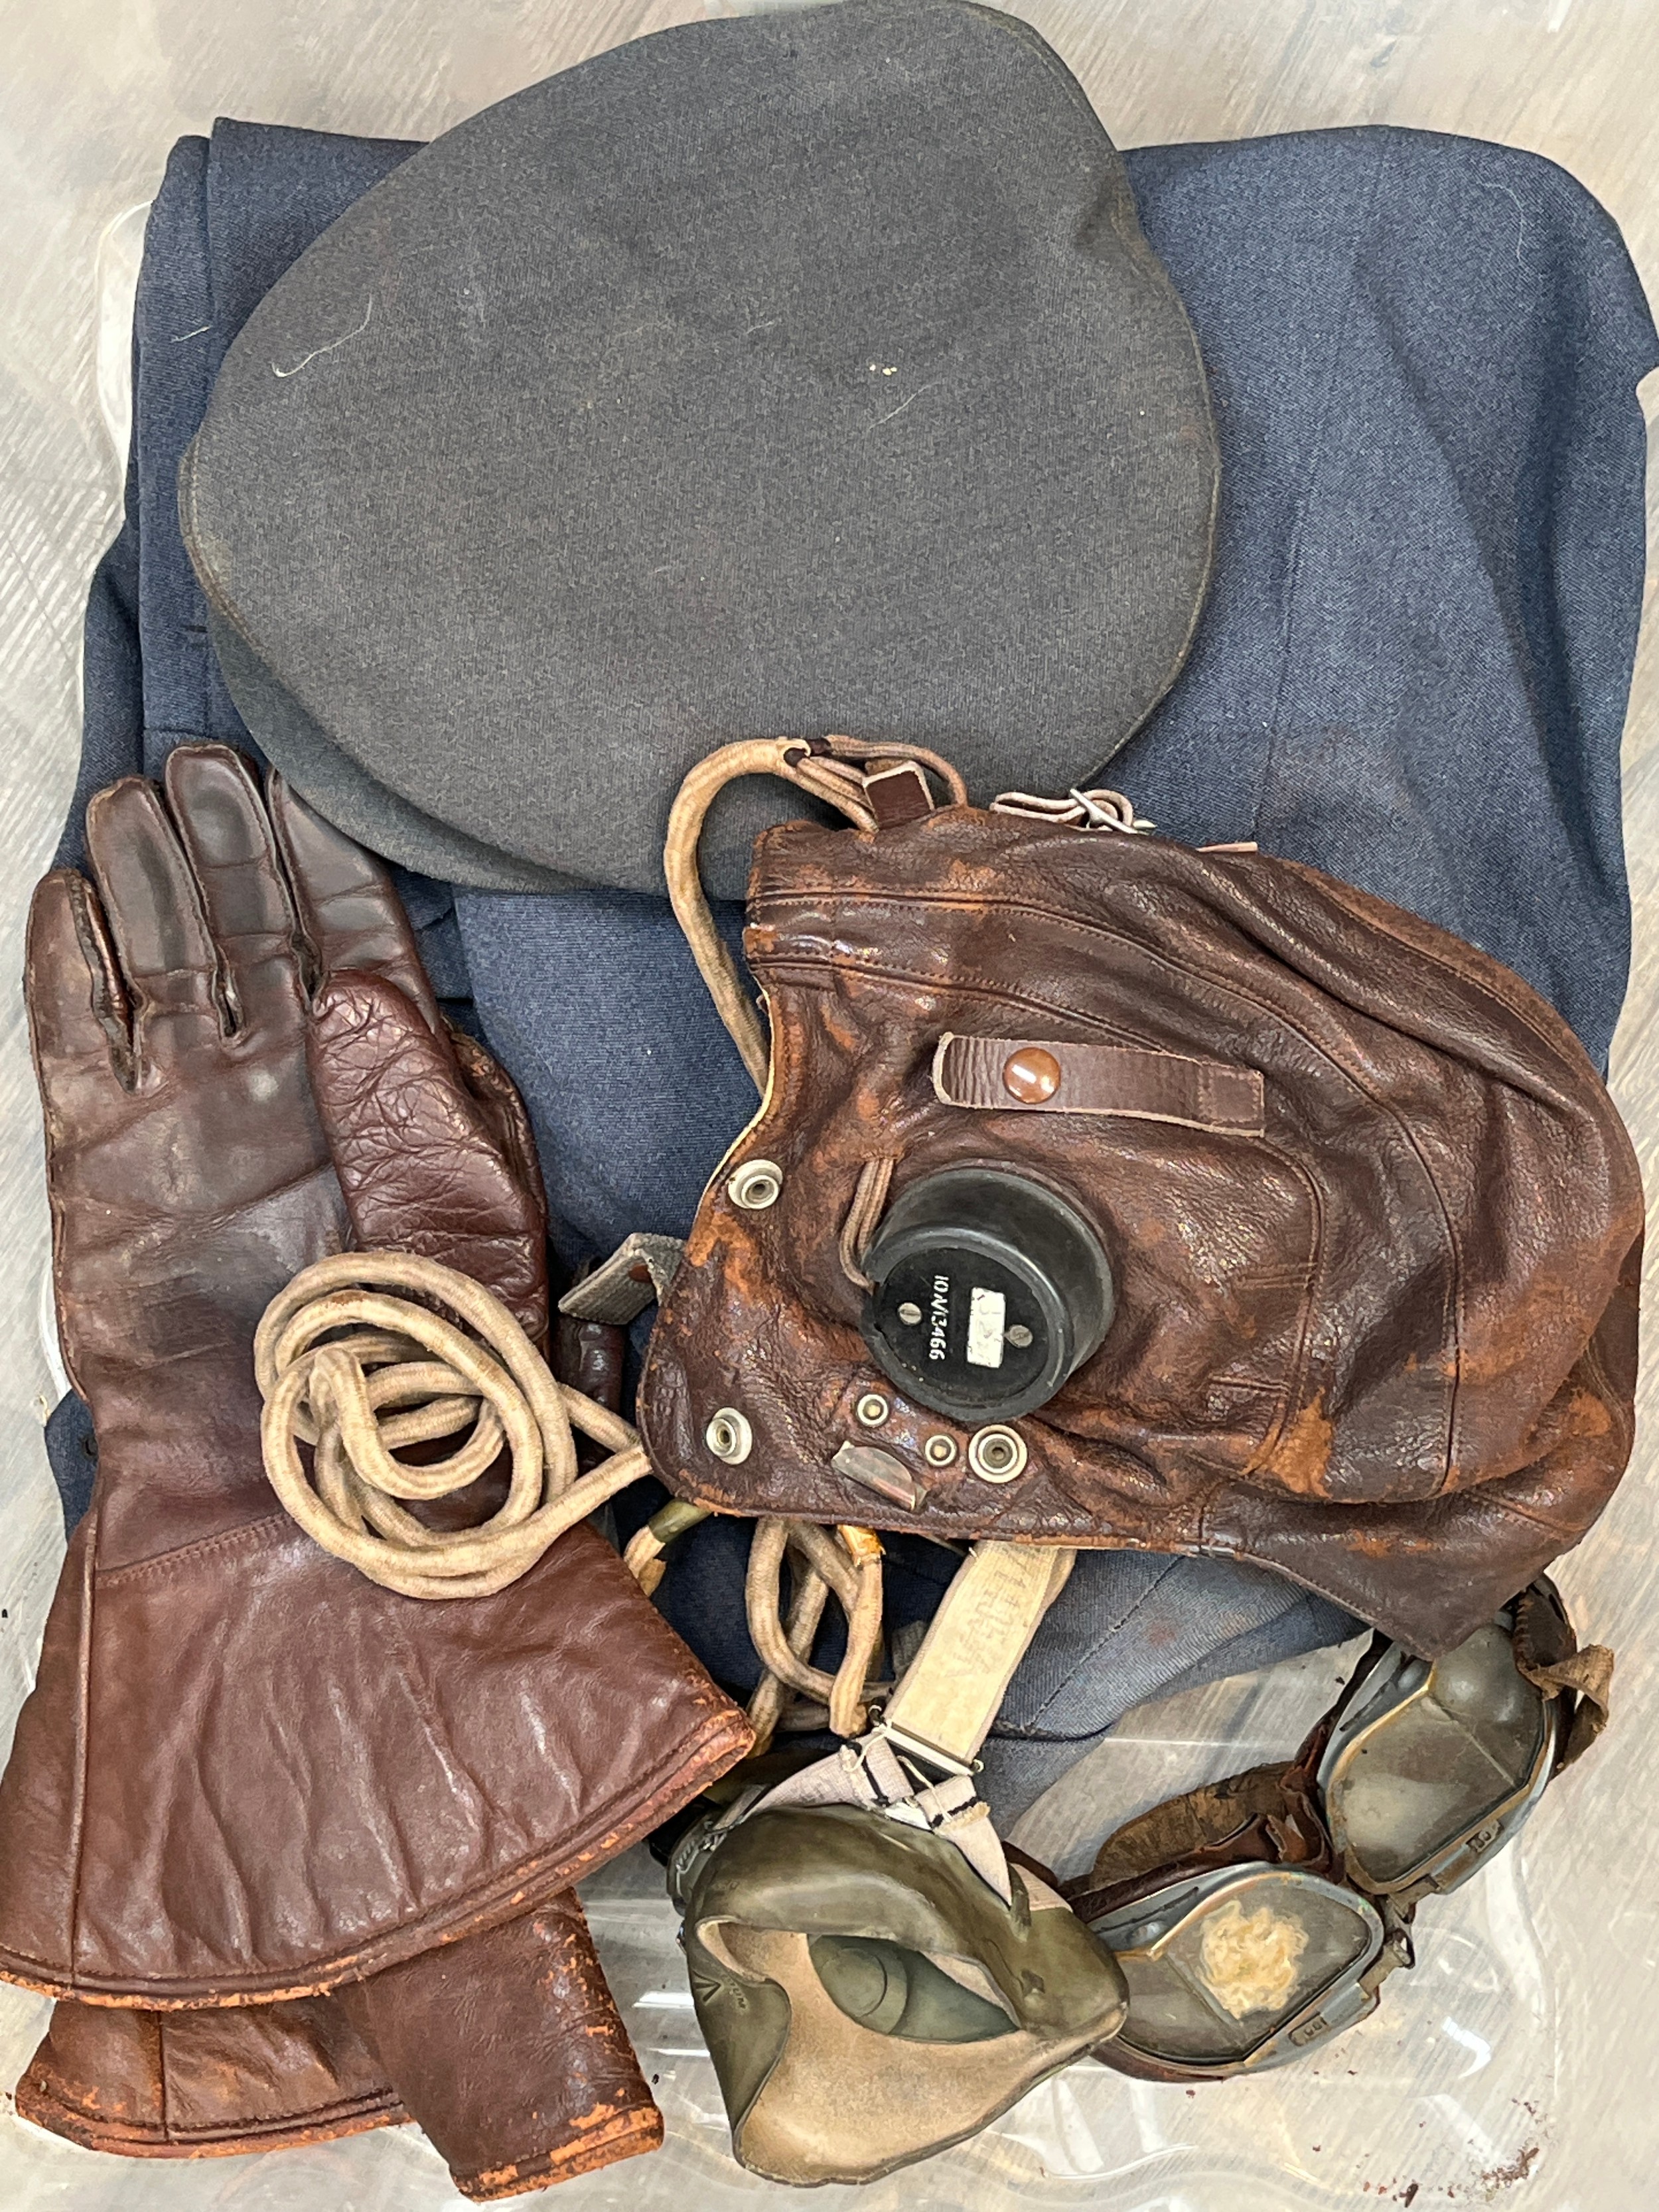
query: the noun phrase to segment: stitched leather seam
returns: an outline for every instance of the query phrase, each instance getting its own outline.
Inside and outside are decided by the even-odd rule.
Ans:
[[[751,919],[775,907],[786,909],[833,905],[901,911],[908,908],[936,908],[968,915],[991,909],[1060,921],[1118,940],[1169,966],[1179,967],[1155,948],[1072,908],[988,892],[970,897],[920,890],[909,894],[849,892],[844,883],[828,880],[798,890],[774,890],[757,895],[751,905]],[[1352,889],[1340,879],[1290,860],[1277,863],[1314,877],[1348,917],[1386,935],[1408,952],[1430,962],[1479,992],[1486,1000],[1523,1022],[1560,1065],[1568,1066],[1571,1057],[1559,1037],[1552,1037],[1525,1006],[1503,994],[1487,978],[1464,970],[1442,953],[1413,944],[1409,937],[1350,902],[1342,894]]]
[[[351,2131],[359,2115],[405,2118],[400,2101],[390,2088],[258,2120],[240,2120],[231,2125],[165,2124],[158,2130],[83,2111],[26,2075],[17,2087],[16,2101],[19,2114],[87,2148],[153,2156],[157,2142],[183,2147],[258,2145],[262,2148],[302,2147]],[[372,2116],[360,2121],[359,2129],[375,2124]]]
[[[80,1914],[91,1755],[92,1666],[91,1658],[97,1584],[95,1566],[97,1540],[101,1523],[101,1504],[88,1540],[77,1656],[78,1744],[71,1820],[70,1928],[68,1948],[72,1973],[79,1954]]]
[[[264,2141],[270,2136],[286,2136],[297,2129],[304,2131],[297,2148],[325,2138],[319,2133],[360,2114],[402,2113],[403,2108],[395,2091],[389,2087],[384,2091],[363,2093],[358,2096],[274,2115],[262,2120],[239,2122],[233,2130],[220,2126],[167,2124],[167,2141],[183,2146]],[[142,2130],[135,2130],[132,2140],[150,2140]]]
[[[1579,1042],[1568,1027],[1567,1033],[1577,1050],[1570,1054],[1559,1036],[1553,1036],[1526,1006],[1498,992],[1486,977],[1462,967],[1442,952],[1413,943],[1411,938],[1387,921],[1353,906],[1342,894],[1351,889],[1338,878],[1325,878],[1325,888],[1334,886],[1334,902],[1356,920],[1376,929],[1409,952],[1432,963],[1446,974],[1479,993],[1488,1002],[1520,1021],[1564,1069],[1571,1068],[1576,1075],[1583,1071],[1572,1065],[1577,1057],[1589,1058]]]
[[[1212,1501],[1234,1481],[1249,1481],[1273,1455],[1290,1424],[1291,1406],[1300,1409],[1304,1402],[1315,1291],[1326,1245],[1324,1209],[1317,1182],[1303,1163],[1288,1152],[1263,1139],[1263,1146],[1300,1179],[1307,1191],[1313,1212],[1313,1227],[1297,1325],[1297,1345],[1289,1382],[1282,1396],[1279,1419],[1266,1441],[1237,1478],[1224,1475],[1205,1491],[1198,1503],[1198,1528],[1204,1530]]]
[[[849,894],[844,884],[825,881],[821,887],[765,892],[752,901],[752,915],[774,907],[783,908],[854,904],[860,908],[902,911],[908,908],[933,908],[967,915],[992,910],[1057,921],[1121,943],[1178,975],[1187,971],[1168,956],[1140,939],[1069,908],[990,894],[969,898],[919,891],[913,894]],[[1390,941],[1480,994],[1486,1001],[1523,1024],[1563,1072],[1582,1076],[1583,1048],[1565,1023],[1565,1038],[1553,1036],[1528,1006],[1502,993],[1488,978],[1462,968],[1444,954],[1413,943],[1410,937],[1359,908],[1343,895],[1354,888],[1297,862],[1278,863],[1315,878],[1347,917],[1389,938]],[[1220,988],[1234,988],[1200,969],[1191,970]],[[1386,1025],[1384,1016],[1364,1015]],[[750,965],[768,963],[763,954]]]
[[[1484,1501],[1510,1518],[1548,1533],[1559,1548],[1564,1543],[1569,1545],[1577,1542],[1585,1532],[1584,1527],[1557,1521],[1531,1511],[1509,1499],[1492,1498]]]
[[[276,1534],[293,1529],[296,1525],[280,1510],[228,1531],[199,1540],[169,1552],[97,1573],[96,1586],[104,1590],[169,1572],[180,1562],[192,1561],[236,1548],[259,1548]]]

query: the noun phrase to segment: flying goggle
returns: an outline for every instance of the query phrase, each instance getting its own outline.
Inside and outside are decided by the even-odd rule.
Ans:
[[[1338,1700],[1288,1765],[1254,1769],[1153,1808],[1109,1837],[1088,1875],[1064,1887],[1069,1903],[1115,1958],[1128,1986],[1129,2008],[1121,2033],[1095,2054],[1120,2070],[1151,2078],[1195,2080],[1264,2069],[1297,2057],[1372,2012],[1387,1974],[1413,1962],[1410,1925],[1420,1900],[1456,1888],[1517,1833],[1553,1776],[1586,1747],[1605,1723],[1611,1655],[1599,1646],[1579,1650],[1554,1586],[1541,1577],[1451,1653],[1428,1662],[1379,1636]]]

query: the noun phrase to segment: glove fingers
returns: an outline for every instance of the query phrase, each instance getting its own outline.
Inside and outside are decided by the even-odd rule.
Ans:
[[[297,923],[279,862],[270,825],[247,762],[227,746],[202,744],[176,747],[165,765],[164,787],[180,838],[198,884],[210,930],[222,959],[222,982],[238,1031],[296,1030],[303,1017],[304,1001],[295,944]]]
[[[343,970],[380,975],[396,985],[435,1031],[440,1016],[406,916],[383,865],[308,808],[281,775],[273,773],[267,786],[270,812],[299,907],[301,922],[314,953],[319,975]]]
[[[125,1084],[131,1079],[130,1007],[96,894],[79,874],[64,869],[48,875],[36,888],[27,922],[25,990],[36,1066],[49,1110],[65,1103],[64,1087],[82,1078],[105,1081],[113,1071]]]
[[[481,1044],[461,1030],[451,1032],[451,1044],[476,1108],[519,1187],[532,1198],[543,1238],[546,1229],[545,1196],[533,1131],[523,1100],[509,1076]]]
[[[501,1298],[534,1340],[544,1338],[547,1319],[544,1205],[538,1186],[518,1179],[463,1081],[447,1035],[432,1030],[403,992],[380,976],[351,973],[331,975],[318,992],[307,1036],[312,1085],[358,1245],[413,1252],[470,1274]]]
[[[89,860],[132,1004],[134,1037],[140,1078],[145,1065],[168,1066],[222,1039],[223,1031],[216,955],[196,879],[157,790],[144,780],[130,776],[96,795],[87,808],[87,839]]]

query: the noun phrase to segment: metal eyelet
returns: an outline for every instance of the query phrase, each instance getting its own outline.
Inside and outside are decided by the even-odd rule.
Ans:
[[[936,1431],[929,1434],[923,1441],[922,1455],[928,1466],[939,1468],[945,1468],[954,1464],[958,1455],[958,1447],[955,1439],[945,1432]]]
[[[748,1419],[736,1408],[724,1407],[716,1412],[706,1427],[704,1440],[712,1455],[727,1464],[737,1465],[745,1462],[753,1449],[753,1433]]]
[[[981,1480],[994,1484],[1006,1484],[1015,1480],[1026,1469],[1029,1455],[1025,1441],[1016,1431],[1004,1425],[990,1425],[977,1431],[969,1440],[967,1456],[970,1470]]]
[[[854,1408],[855,1418],[861,1425],[867,1428],[879,1428],[888,1420],[891,1409],[889,1401],[878,1392],[868,1392],[859,1399]]]
[[[764,1210],[771,1206],[780,1196],[783,1185],[783,1171],[778,1164],[768,1159],[752,1159],[736,1170],[728,1181],[726,1190],[732,1203],[745,1210]]]

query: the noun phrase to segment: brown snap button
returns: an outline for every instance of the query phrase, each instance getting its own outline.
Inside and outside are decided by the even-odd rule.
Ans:
[[[1060,1064],[1053,1054],[1036,1047],[1025,1047],[1010,1055],[1002,1070],[1003,1085],[1013,1097],[1024,1103],[1040,1103],[1053,1097],[1060,1086],[1062,1073]]]

